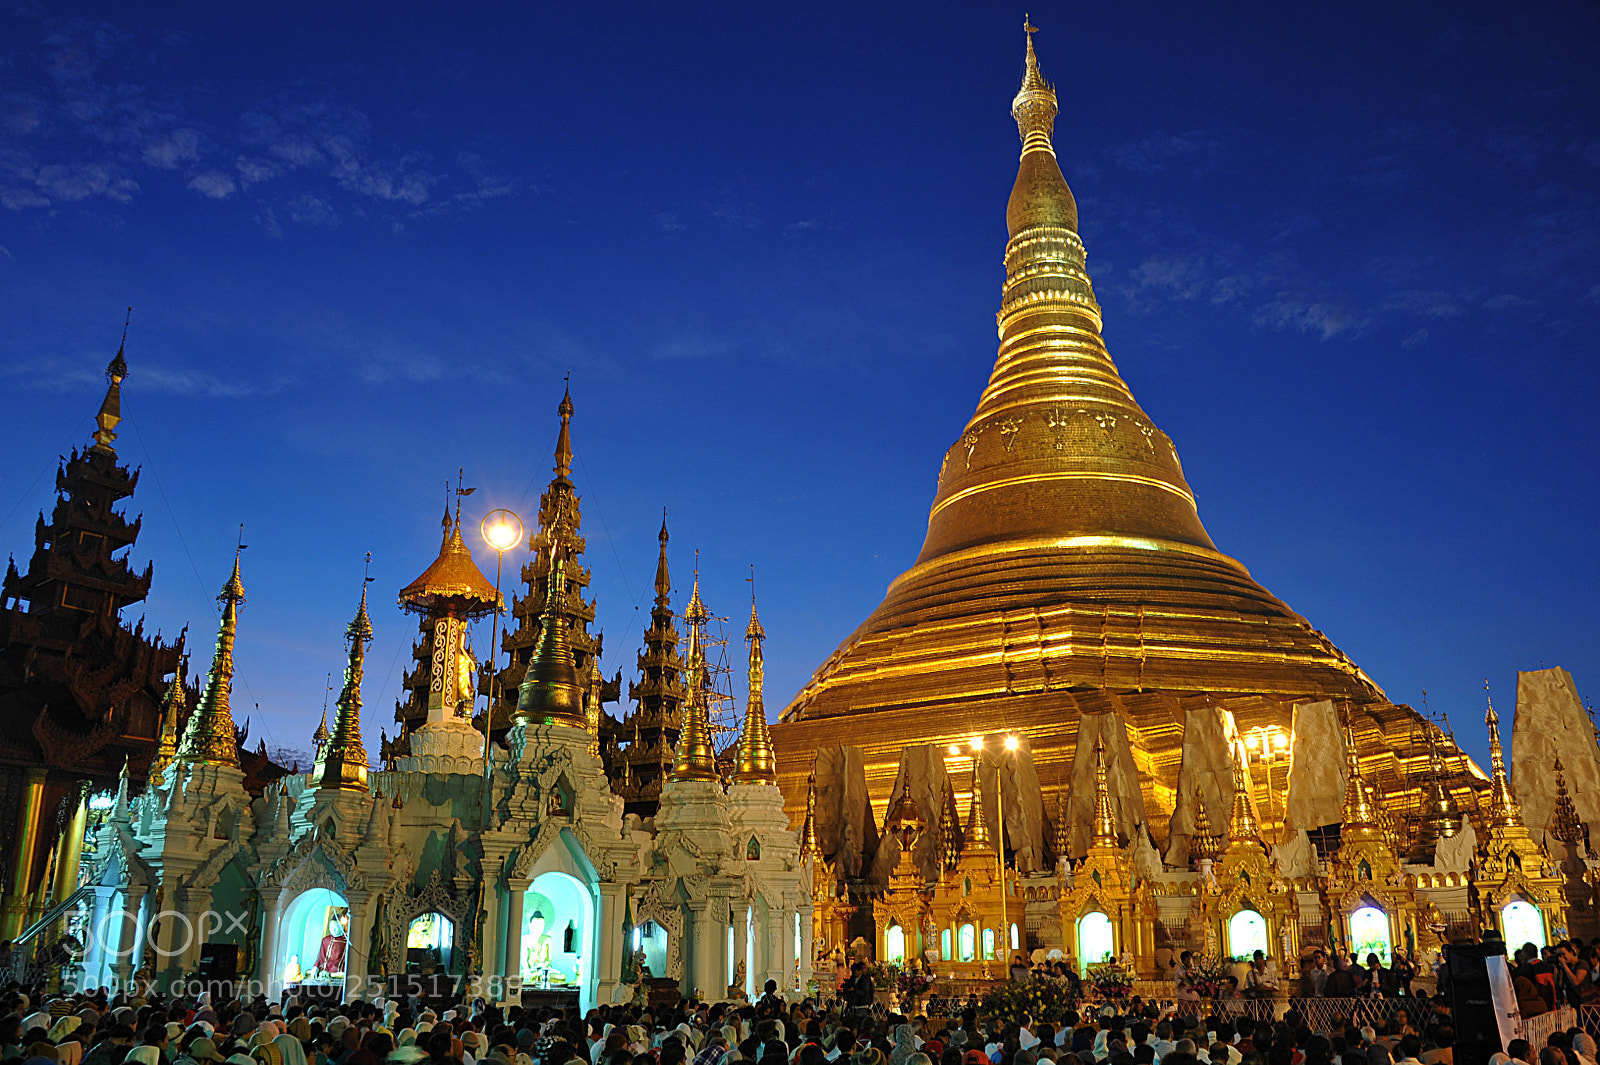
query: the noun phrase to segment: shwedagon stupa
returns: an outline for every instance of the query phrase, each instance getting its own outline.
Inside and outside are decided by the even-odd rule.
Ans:
[[[913,565],[891,583],[882,602],[816,670],[773,727],[782,785],[797,820],[816,748],[858,746],[868,795],[880,813],[892,801],[906,745],[940,748],[1003,732],[1025,736],[1045,795],[1072,783],[1067,809],[1076,855],[1088,847],[1094,737],[1106,738],[1112,799],[1122,837],[1147,824],[1159,848],[1192,830],[1190,769],[1200,774],[1213,810],[1228,810],[1230,747],[1253,728],[1276,725],[1288,735],[1300,706],[1325,705],[1325,713],[1302,712],[1296,745],[1337,741],[1337,717],[1351,711],[1363,772],[1392,782],[1390,810],[1398,818],[1416,811],[1422,788],[1405,783],[1427,774],[1430,725],[1386,694],[1313,625],[1255,581],[1244,564],[1219,549],[1205,529],[1174,444],[1131,394],[1107,348],[1078,225],[1078,211],[1052,146],[1057,94],[1041,73],[1029,31],[1024,78],[1012,106],[1023,147],[1009,202],[997,358],[974,414],[942,458],[924,544]],[[1013,850],[1049,850],[1042,804],[1022,796]],[[1454,788],[1481,789],[1486,777],[1451,743],[1443,757]],[[1319,816],[1338,822],[1336,788],[1328,786]]]

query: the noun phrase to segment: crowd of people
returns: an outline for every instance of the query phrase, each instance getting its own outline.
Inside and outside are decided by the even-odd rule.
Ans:
[[[1083,1002],[1052,1017],[985,1017],[974,1005],[935,1007],[922,1014],[892,1012],[854,985],[841,995],[787,1002],[771,982],[755,1002],[606,1005],[583,1012],[471,1002],[445,1008],[414,999],[365,1002],[265,1001],[109,997],[103,992],[39,997],[13,985],[0,1000],[0,1061],[32,1065],[623,1065],[1072,1065],[1454,1065],[1454,1034],[1447,1011],[1398,1009],[1387,1020],[1363,1027],[1358,1011],[1315,1032],[1299,1009],[1280,1016],[1184,1010],[1180,1000],[1158,1003],[1134,997],[1120,1003]],[[1553,1034],[1538,1050],[1517,1039],[1497,1059],[1497,1065],[1598,1065],[1594,1039],[1574,1028]],[[1569,977],[1588,972],[1581,948],[1566,957],[1564,946],[1551,959],[1518,957],[1518,969],[1551,961]]]

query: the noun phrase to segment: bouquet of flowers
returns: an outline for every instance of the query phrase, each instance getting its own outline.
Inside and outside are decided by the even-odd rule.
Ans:
[[[1108,962],[1100,965],[1091,966],[1089,971],[1090,983],[1099,997],[1112,1001],[1121,1001],[1131,995],[1133,981],[1131,973],[1115,962]]]
[[[1022,983],[1005,982],[993,985],[984,993],[979,1012],[1002,1021],[1023,1024],[1027,1018],[1052,1020],[1068,1009],[1076,1006],[1076,998],[1068,981],[1036,973],[1029,981]]]
[[[909,966],[900,970],[896,979],[896,987],[901,1003],[913,1002],[926,993],[933,983],[933,975],[916,967]]]
[[[1184,989],[1204,998],[1214,999],[1232,997],[1237,990],[1237,982],[1234,976],[1232,966],[1228,961],[1214,956],[1196,960],[1185,976]]]

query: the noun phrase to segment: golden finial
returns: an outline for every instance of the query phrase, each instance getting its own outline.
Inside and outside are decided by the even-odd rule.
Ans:
[[[988,832],[984,814],[980,772],[979,771],[979,752],[974,751],[973,758],[971,799],[963,849],[963,854],[978,854],[992,852],[993,847]]]
[[[1549,833],[1562,844],[1574,844],[1584,837],[1585,827],[1578,817],[1567,789],[1564,777],[1564,767],[1558,755],[1554,761],[1556,788],[1556,798]]]
[[[1484,682],[1487,709],[1486,721],[1489,737],[1491,764],[1491,788],[1488,820],[1491,827],[1520,827],[1523,822],[1520,808],[1512,794],[1507,776],[1499,727],[1499,717],[1492,705],[1487,677]]]
[[[367,586],[370,581],[370,551],[366,557],[367,569],[364,573],[361,596],[357,612],[345,631],[348,644],[344,683],[337,701],[334,725],[326,740],[327,744],[316,786],[348,790],[366,790],[368,786],[367,754],[360,731],[361,687],[364,675],[364,654],[374,635],[367,608]]]
[[[164,784],[164,772],[171,764],[176,754],[178,741],[178,719],[182,716],[186,700],[183,684],[184,669],[180,665],[163,699],[161,722],[156,753],[151,763],[148,775],[149,782],[153,787]]]
[[[590,654],[588,664],[587,681],[588,685],[585,712],[586,729],[589,734],[589,753],[596,758],[600,758],[600,721],[602,710],[604,679],[598,664],[598,656]]]
[[[1021,87],[1013,102],[1012,114],[1017,122],[1023,145],[1022,155],[1035,151],[1042,151],[1054,155],[1051,139],[1054,121],[1058,113],[1057,97],[1053,87],[1043,78],[1034,49],[1032,37],[1038,29],[1025,17],[1024,27],[1026,36],[1025,71]]]
[[[1092,829],[1091,846],[1096,847],[1107,846],[1115,848],[1118,844],[1117,825],[1110,805],[1105,758],[1104,736],[1097,736],[1093,750],[1095,761],[1095,794]]]
[[[800,849],[800,858],[821,857],[821,850],[816,831],[816,791],[815,770],[814,765],[807,782],[806,809],[801,832]]]
[[[558,412],[561,422],[555,452],[555,464],[554,471],[557,478],[566,479],[570,478],[573,455],[570,437],[570,421],[575,409],[570,398],[570,372],[565,379],[566,386],[562,400],[558,407]]]
[[[688,681],[681,728],[669,777],[673,780],[713,781],[718,779],[703,686],[704,664],[702,646],[703,627],[708,614],[698,594],[698,573],[696,568],[695,588],[686,617],[690,622],[687,653],[685,659],[685,674]]]
[[[1222,837],[1213,831],[1206,807],[1202,790],[1197,786],[1195,792],[1195,805],[1194,826],[1189,845],[1189,854],[1191,859],[1206,860],[1215,860],[1222,851]]]
[[[654,584],[656,595],[656,604],[664,608],[669,601],[671,589],[667,555],[667,547],[669,536],[667,526],[666,509],[664,506],[662,525],[658,536],[660,548]]]
[[[1243,761],[1235,757],[1232,774],[1233,782],[1233,802],[1229,833],[1230,843],[1245,842],[1257,839],[1259,835],[1259,827],[1250,801],[1249,788]]]
[[[765,635],[757,614],[754,596],[752,566],[752,612],[746,635],[749,646],[749,682],[745,720],[737,743],[732,778],[735,783],[776,785],[777,780],[774,750],[764,708],[763,684],[764,680],[763,643]]]
[[[114,453],[113,443],[117,435],[115,429],[121,420],[120,407],[120,383],[129,374],[124,355],[128,324],[131,319],[131,307],[129,307],[121,342],[117,353],[105,371],[108,382],[107,392],[96,415],[97,428],[93,435],[95,448]]]
[[[222,613],[213,661],[195,711],[190,715],[175,757],[181,762],[238,768],[237,739],[230,704],[231,683],[234,673],[234,647],[237,629],[238,608],[245,600],[240,567],[240,555],[247,546],[242,543],[242,526],[232,572],[219,597]]]
[[[587,729],[587,720],[583,705],[583,691],[577,672],[565,616],[566,592],[565,561],[556,556],[550,572],[550,580],[537,643],[520,687],[514,721],[518,725],[556,724]]]

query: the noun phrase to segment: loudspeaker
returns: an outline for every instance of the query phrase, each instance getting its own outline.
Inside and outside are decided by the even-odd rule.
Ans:
[[[1499,940],[1476,944],[1447,945],[1444,954],[1448,989],[1446,993],[1455,1026],[1454,1065],[1487,1065],[1490,1056],[1502,1049],[1496,1004],[1488,969],[1488,958],[1505,956],[1505,944]]]
[[[237,976],[238,954],[238,945],[229,943],[204,943],[200,949],[198,975],[204,982],[221,981],[231,981]]]

